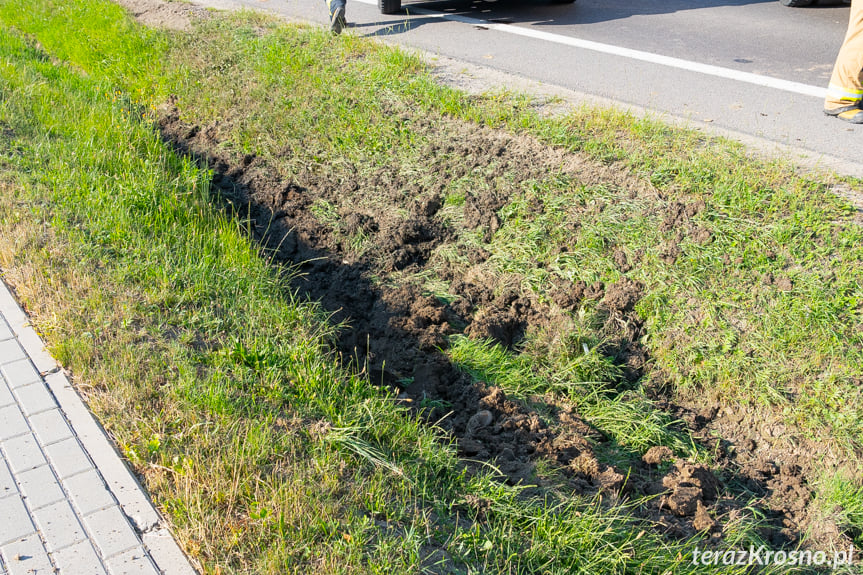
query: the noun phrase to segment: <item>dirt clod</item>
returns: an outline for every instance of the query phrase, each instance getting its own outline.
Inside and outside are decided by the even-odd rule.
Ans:
[[[627,255],[624,251],[619,249],[614,251],[613,256],[612,256],[619,270],[624,273],[629,272],[632,268]]]
[[[702,492],[700,488],[693,486],[681,485],[677,485],[670,494],[664,496],[661,505],[668,508],[672,512],[679,516],[686,516],[693,515],[697,508],[697,503],[702,502]]]
[[[695,514],[698,502],[714,501],[718,494],[719,482],[711,472],[705,467],[684,462],[677,462],[672,471],[663,478],[662,485],[671,491],[661,499],[660,507],[666,507],[678,516],[689,516]]]
[[[561,308],[569,311],[574,310],[585,296],[587,287],[584,281],[573,282],[562,278],[558,278],[552,281],[552,288],[549,293],[552,300]]]
[[[477,430],[481,428],[486,427],[491,424],[493,420],[493,416],[489,410],[481,410],[471,417],[469,421],[468,420],[467,430],[469,434],[473,434]]]
[[[699,498],[696,503],[696,507],[695,516],[693,520],[693,527],[698,531],[709,531],[713,529],[717,526],[717,522],[709,515],[707,508]]]
[[[638,282],[623,277],[622,279],[606,288],[604,297],[601,303],[603,307],[611,311],[626,312],[630,312],[641,297],[642,287]]]
[[[612,467],[608,467],[602,472],[597,475],[596,479],[602,492],[617,494],[624,486],[626,479],[624,475],[616,470]]]
[[[642,457],[643,462],[649,465],[656,466],[668,461],[673,460],[674,454],[670,448],[666,446],[653,446]]]

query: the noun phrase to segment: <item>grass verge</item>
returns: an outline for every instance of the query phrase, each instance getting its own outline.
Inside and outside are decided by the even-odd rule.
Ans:
[[[326,179],[375,173],[383,164],[424,187],[443,177],[448,206],[460,206],[466,193],[488,181],[479,168],[444,174],[429,173],[418,153],[431,139],[417,117],[433,113],[532,135],[564,150],[579,151],[637,174],[657,195],[651,199],[610,183],[598,186],[551,176],[516,186],[506,172],[491,181],[510,191],[493,234],[462,237],[488,251],[489,270],[519,276],[519,288],[549,298],[551,279],[614,283],[624,275],[613,254],[642,263],[629,275],[646,287],[636,311],[646,326],[644,341],[656,365],[650,373],[675,389],[782,407],[790,421],[855,453],[860,437],[860,367],[860,232],[850,208],[819,183],[789,176],[782,167],[751,164],[737,146],[698,143],[697,136],[611,113],[587,112],[556,120],[542,119],[519,99],[476,100],[436,85],[412,56],[349,36],[339,38],[250,14],[214,17],[189,34],[169,34],[140,27],[110,2],[43,2],[0,6],[2,161],[2,266],[51,344],[174,525],[187,551],[206,572],[445,572],[556,573],[704,571],[689,560],[696,540],[669,541],[637,517],[631,506],[549,490],[539,496],[497,481],[494,472],[466,474],[448,437],[339,362],[331,348],[338,332],[316,304],[297,299],[289,287],[292,271],[269,266],[270,254],[250,241],[249,224],[214,206],[210,173],[160,140],[153,126],[155,109],[172,93],[182,113],[199,125],[214,125],[214,139],[233,154],[271,157],[284,177],[326,175]],[[583,334],[564,349],[538,337],[513,350],[457,337],[450,353],[464,368],[525,398],[544,392],[574,399],[585,418],[621,446],[639,454],[658,444],[686,453],[692,442],[647,397],[640,385],[621,386],[619,366],[603,350],[602,309],[586,300],[574,317]],[[728,545],[760,544],[759,522],[728,521],[724,539]],[[824,488],[825,509],[860,498],[854,482]],[[700,205],[686,220],[655,210],[657,196],[666,207]],[[333,204],[319,203],[313,212],[327,225],[338,226]],[[591,223],[564,235],[566,220],[587,212]],[[860,517],[848,504],[842,520],[853,529]]]

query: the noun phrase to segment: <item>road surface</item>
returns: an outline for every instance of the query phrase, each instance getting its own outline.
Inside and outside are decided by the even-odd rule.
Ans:
[[[734,137],[770,153],[782,155],[805,166],[820,166],[863,178],[863,162],[858,161],[863,126],[853,126],[822,114],[822,101],[832,66],[847,25],[848,6],[839,0],[812,8],[785,8],[776,0],[579,0],[572,4],[557,4],[549,0],[459,0],[428,2],[404,2],[402,13],[388,16],[379,14],[375,0],[348,0],[349,33],[377,37],[462,62],[565,89],[589,99],[599,98],[615,105]],[[325,0],[201,0],[209,5],[219,4],[269,10],[296,20],[327,23]]]

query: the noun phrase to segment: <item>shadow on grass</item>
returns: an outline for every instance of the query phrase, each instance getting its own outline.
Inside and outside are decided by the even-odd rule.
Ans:
[[[705,529],[720,533],[722,519],[749,513],[751,499],[769,497],[772,490],[768,480],[744,476],[739,470],[728,466],[722,471],[722,488],[711,494],[685,483],[692,469],[706,477],[707,468],[681,462],[664,464],[642,460],[641,454],[615,442],[581,419],[573,409],[539,400],[533,406],[507,398],[502,390],[473,379],[441,352],[453,325],[465,322],[448,305],[410,285],[391,285],[379,278],[387,274],[363,259],[348,261],[327,227],[311,211],[320,191],[281,180],[265,161],[253,157],[231,158],[196,127],[185,125],[176,113],[160,120],[161,136],[179,152],[214,171],[211,193],[222,209],[245,224],[254,239],[278,266],[295,270],[292,288],[302,297],[318,302],[341,328],[335,346],[344,368],[362,371],[372,383],[388,389],[401,401],[456,438],[460,455],[471,473],[487,469],[490,463],[508,484],[529,486],[524,495],[604,495],[609,506],[632,499],[643,502],[635,507],[637,515],[673,538],[688,538]],[[797,534],[783,529],[783,514],[764,507],[757,512],[763,517],[766,538],[778,545],[792,543]],[[399,254],[394,261],[420,266],[425,265],[424,251],[411,249],[409,236],[393,248]],[[720,521],[714,524],[698,523],[696,499],[703,502]],[[680,487],[693,499],[688,503],[670,503]],[[735,447],[726,443],[720,447],[727,453]],[[362,227],[362,220],[350,225]]]

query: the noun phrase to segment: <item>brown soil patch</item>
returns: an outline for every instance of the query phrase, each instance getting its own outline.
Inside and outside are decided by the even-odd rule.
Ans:
[[[138,21],[148,26],[180,31],[189,30],[193,21],[209,17],[209,13],[205,8],[182,2],[165,2],[161,0],[113,0],[118,4],[127,9]]]
[[[803,533],[809,533],[807,544],[816,549],[842,548],[852,544],[849,535],[842,532],[831,518],[820,515],[813,507],[813,494],[809,482],[818,477],[826,470],[840,470],[847,463],[840,449],[834,449],[828,440],[813,439],[788,426],[779,414],[750,407],[724,406],[717,402],[700,399],[682,399],[675,405],[666,402],[666,408],[686,422],[695,438],[706,444],[713,443],[718,461],[747,490],[761,497],[765,507],[778,523],[778,530],[771,534],[772,539],[780,543],[794,541]]]
[[[533,471],[539,458],[555,463],[573,493],[606,493],[610,502],[633,495],[656,495],[640,512],[670,537],[688,537],[701,530],[714,533],[717,546],[722,538],[723,521],[745,512],[746,499],[736,499],[734,485],[743,483],[748,491],[763,494],[766,534],[779,545],[797,540],[804,528],[814,525],[805,470],[770,447],[753,459],[729,455],[720,478],[704,467],[676,461],[668,448],[655,447],[625,470],[604,464],[596,457],[596,446],[608,441],[580,418],[575,410],[559,403],[541,416],[529,406],[510,400],[502,390],[471,379],[453,366],[440,350],[453,332],[495,340],[507,346],[515,345],[528,330],[547,328],[562,320],[561,311],[574,309],[583,298],[593,298],[608,315],[605,353],[618,359],[630,381],[640,377],[648,355],[638,342],[643,324],[633,310],[645,288],[627,277],[611,285],[556,280],[550,294],[553,301],[546,304],[481,271],[488,254],[480,250],[468,258],[475,267],[463,274],[438,269],[459,299],[448,304],[426,294],[413,282],[372,284],[369,276],[422,271],[435,247],[454,240],[460,232],[440,225],[441,188],[420,189],[393,170],[385,179],[382,173],[350,179],[306,173],[284,182],[264,159],[231,157],[220,150],[212,128],[186,125],[169,105],[159,123],[165,139],[214,168],[213,188],[252,225],[255,236],[285,263],[298,266],[302,274],[294,286],[302,294],[321,302],[336,320],[348,323],[337,344],[344,359],[369,371],[371,380],[396,389],[405,403],[423,408],[426,417],[454,435],[466,460],[493,463],[508,482],[540,485]],[[524,179],[562,167],[583,179],[608,179],[636,188],[639,184],[624,172],[567,155],[526,138],[437,118],[434,123],[461,134],[446,147],[424,150],[432,171],[457,174],[460,165],[488,166],[489,188],[503,171]],[[481,229],[491,235],[499,224],[497,212],[507,199],[486,192],[469,197],[464,206],[464,229]],[[745,423],[722,418],[718,407],[683,419],[710,444],[709,432],[721,432],[725,446],[740,443]],[[704,205],[670,204],[664,222],[688,234],[699,233],[690,220]],[[341,215],[336,228],[322,225],[309,208],[321,199],[332,203]],[[343,238],[362,231],[370,244],[358,259]],[[360,197],[373,189],[392,209],[370,211]],[[831,542],[843,540],[837,530],[824,526]],[[669,412],[686,415],[685,409],[666,400]],[[628,258],[615,256],[620,266],[630,265]]]
[[[185,125],[171,108],[159,122],[164,136],[184,151],[206,161],[216,171],[213,182],[219,194],[238,209],[241,217],[253,223],[255,236],[286,263],[299,265],[302,276],[294,284],[300,293],[321,302],[337,322],[346,321],[351,328],[343,330],[338,345],[344,359],[369,371],[371,380],[398,389],[403,399],[416,406],[431,401],[445,402],[446,408],[433,408],[425,413],[432,422],[452,412],[437,423],[458,438],[460,453],[472,459],[493,462],[510,483],[533,482],[533,469],[537,458],[551,459],[570,471],[580,491],[599,491],[621,487],[607,477],[624,475],[598,463],[590,467],[569,466],[575,460],[593,457],[586,437],[592,430],[573,413],[551,417],[566,430],[554,431],[532,409],[508,399],[501,389],[473,382],[438,351],[459,325],[468,336],[494,339],[508,346],[517,342],[529,327],[546,323],[559,312],[513,290],[451,278],[460,300],[451,306],[422,293],[420,287],[409,282],[393,287],[374,286],[368,276],[423,268],[433,248],[452,238],[435,217],[441,207],[440,190],[416,190],[393,169],[350,181],[335,177],[327,182],[318,174],[302,173],[295,181],[284,182],[259,158],[230,158],[219,151],[211,129]],[[424,154],[438,171],[458,173],[463,165],[525,166],[521,178],[537,177],[562,160],[558,152],[550,150],[551,159],[538,153],[535,142],[438,119],[462,131],[465,136],[445,147],[429,147]],[[482,228],[492,234],[498,224],[496,212],[504,201],[487,193],[469,197],[464,207],[466,229]],[[309,209],[320,198],[335,204],[343,215],[336,229],[322,225]],[[363,258],[353,262],[343,242],[344,233],[361,229],[371,240]],[[634,300],[628,284],[613,293],[606,303],[610,312],[629,313]],[[392,209],[364,212],[361,196],[374,189]],[[502,174],[492,168],[485,175],[491,183]],[[478,253],[474,259],[480,266],[485,257]],[[601,287],[591,297],[601,298]]]
[[[433,138],[422,152],[427,172],[440,177],[423,187],[393,164],[364,175],[345,167],[342,172],[305,170],[285,181],[271,162],[251,156],[238,157],[225,152],[220,140],[221,127],[186,125],[172,103],[162,110],[159,125],[165,139],[214,170],[213,190],[250,228],[256,239],[274,252],[276,261],[297,267],[301,273],[293,285],[300,294],[320,302],[336,322],[346,322],[336,346],[345,361],[367,371],[371,380],[397,390],[403,402],[421,409],[424,416],[452,434],[469,466],[493,463],[508,482],[544,485],[533,473],[540,458],[557,466],[572,493],[604,493],[609,504],[632,495],[655,495],[638,512],[671,538],[686,538],[697,532],[712,532],[717,546],[722,541],[723,521],[746,512],[748,493],[762,494],[765,534],[779,545],[797,540],[804,529],[815,527],[817,542],[846,543],[835,526],[820,524],[810,508],[811,494],[806,482],[812,469],[798,462],[818,449],[802,442],[797,452],[784,451],[778,444],[750,438],[750,422],[726,415],[726,406],[681,406],[659,392],[668,412],[682,417],[696,436],[712,447],[719,433],[724,468],[719,477],[706,468],[675,460],[666,448],[655,448],[623,469],[600,462],[596,448],[609,441],[580,418],[572,406],[547,404],[542,416],[528,405],[509,399],[501,389],[469,379],[439,351],[455,332],[514,346],[531,330],[565,329],[565,315],[586,299],[595,300],[607,316],[603,352],[624,368],[624,382],[639,380],[649,357],[639,342],[644,325],[634,310],[645,287],[627,277],[609,286],[553,278],[548,303],[520,291],[514,278],[489,277],[482,266],[490,255],[479,247],[462,254],[471,265],[468,270],[439,267],[434,271],[458,298],[448,304],[428,295],[412,281],[373,282],[371,277],[402,278],[425,271],[433,252],[465,231],[479,231],[487,241],[500,226],[499,210],[510,200],[509,187],[560,170],[587,185],[600,183],[629,190],[633,197],[654,193],[649,185],[616,166],[603,165],[523,137],[444,118],[411,118],[413,129],[428,134],[447,132],[447,138]],[[661,257],[670,262],[680,255],[679,244],[684,237],[703,244],[712,238],[692,220],[705,208],[704,201],[666,202],[658,200],[663,230],[677,233],[677,239],[661,249]],[[460,228],[442,226],[443,182],[464,176],[481,167],[485,183],[466,195]],[[311,209],[322,200],[335,207],[338,224],[324,226]],[[143,8],[142,19],[167,10],[156,0],[123,0],[124,5]],[[624,274],[637,267],[640,254],[613,253],[614,263]],[[350,247],[350,237],[365,237],[362,256]],[[790,282],[769,279],[781,289],[791,289]]]

